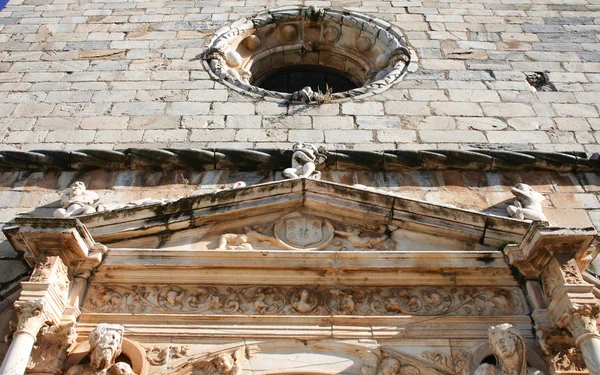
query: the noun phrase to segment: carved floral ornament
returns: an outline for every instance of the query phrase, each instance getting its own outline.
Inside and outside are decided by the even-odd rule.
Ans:
[[[183,287],[171,285],[138,286],[94,285],[84,306],[89,312],[108,313],[166,313],[216,315],[226,314],[263,315],[353,315],[376,316],[411,315],[420,316],[480,316],[521,315],[529,312],[522,292],[517,288],[460,288],[435,287],[421,288],[337,288],[316,287],[304,288],[279,286],[275,287],[259,286],[237,287],[229,286],[189,286]]]
[[[249,19],[242,19],[218,31],[211,41],[203,56],[206,69],[216,78],[230,87],[246,94],[258,97],[271,97],[292,102],[319,102],[322,94],[312,92],[309,87],[294,93],[286,93],[266,90],[253,85],[254,79],[280,67],[295,65],[325,66],[344,72],[361,82],[362,87],[332,95],[330,99],[341,99],[365,95],[388,87],[401,79],[406,74],[411,55],[403,36],[398,29],[386,22],[353,12],[324,8],[290,6],[262,12]]]

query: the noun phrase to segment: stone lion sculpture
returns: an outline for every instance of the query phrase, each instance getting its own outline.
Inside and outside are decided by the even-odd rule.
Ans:
[[[86,214],[96,213],[95,206],[99,198],[97,194],[94,192],[87,190],[85,184],[80,181],[75,181],[61,196],[61,204],[62,208],[56,209],[53,214],[54,217],[61,218],[66,218]]]
[[[489,343],[491,350],[497,361],[496,365],[485,363],[480,365],[476,370],[474,375],[546,375],[541,371],[527,366],[527,350],[526,341],[522,334],[510,324],[506,323],[495,326],[491,326],[488,331]]]
[[[512,205],[508,206],[507,209],[509,216],[520,220],[525,219],[547,221],[546,217],[542,211],[542,203],[545,199],[543,195],[534,191],[532,187],[526,184],[520,183],[510,190],[517,198]]]

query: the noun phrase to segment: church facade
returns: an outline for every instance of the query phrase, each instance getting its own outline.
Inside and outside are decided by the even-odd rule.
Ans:
[[[0,263],[1,374],[198,375],[342,374],[365,375],[600,374],[600,335],[598,331],[600,280],[595,263],[600,213],[598,146],[598,7],[591,2],[471,1],[321,1],[296,3],[212,0],[157,2],[12,0],[0,14],[0,122],[4,136],[0,153],[0,179],[3,228]]]

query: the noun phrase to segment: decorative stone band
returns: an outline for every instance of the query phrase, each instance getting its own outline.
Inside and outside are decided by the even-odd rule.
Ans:
[[[118,286],[114,285],[94,285],[84,306],[87,311],[101,313],[148,313],[171,314],[227,315],[312,315],[316,316],[333,315],[389,316],[398,315],[435,316],[524,315],[529,312],[522,291],[518,288],[474,287],[438,287],[418,288],[414,287],[382,288],[356,287],[341,288],[276,286],[203,286],[144,285]]]
[[[66,151],[60,150],[14,151],[4,150],[0,151],[0,169],[37,171],[44,170],[87,170],[102,169],[107,170],[154,169],[158,170],[179,168],[193,170],[233,169],[240,170],[282,170],[289,167],[293,150],[269,149],[156,149],[131,148],[123,150],[88,150]],[[350,170],[363,169],[381,171],[439,170],[520,171],[543,170],[565,172],[600,172],[600,161],[597,154],[589,155],[579,152],[505,151],[483,150],[458,151],[452,150],[395,150],[379,151],[334,150],[326,152],[327,160],[317,169],[342,170]]]
[[[289,6],[259,13],[249,19],[242,19],[217,31],[203,54],[204,66],[213,77],[233,89],[253,97],[269,97],[292,102],[323,102],[371,95],[382,91],[403,78],[411,60],[411,54],[401,31],[385,21],[349,11],[312,7]],[[310,90],[303,90],[293,93],[270,91],[252,84],[277,68],[295,66],[323,66],[343,72],[363,85],[355,89],[331,94],[315,93]]]

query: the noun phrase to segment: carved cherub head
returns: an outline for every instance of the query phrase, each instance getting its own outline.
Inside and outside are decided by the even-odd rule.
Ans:
[[[377,375],[394,375],[398,373],[400,369],[400,362],[396,359],[392,357],[385,357],[381,362],[377,372]]]
[[[135,375],[130,365],[124,362],[118,362],[110,367],[107,372],[111,375]]]
[[[86,190],[86,187],[84,183],[80,181],[77,181],[70,185],[69,190],[69,196],[72,197],[80,196],[84,194]]]
[[[222,353],[224,354],[219,354],[213,361],[214,364],[218,371],[222,374],[230,374],[234,366],[234,361],[231,355],[226,354]]]
[[[110,324],[99,324],[90,334],[89,338],[90,348],[90,363],[91,367],[97,370],[106,370],[111,365],[121,352],[122,343],[124,332],[124,327],[120,325]]]

